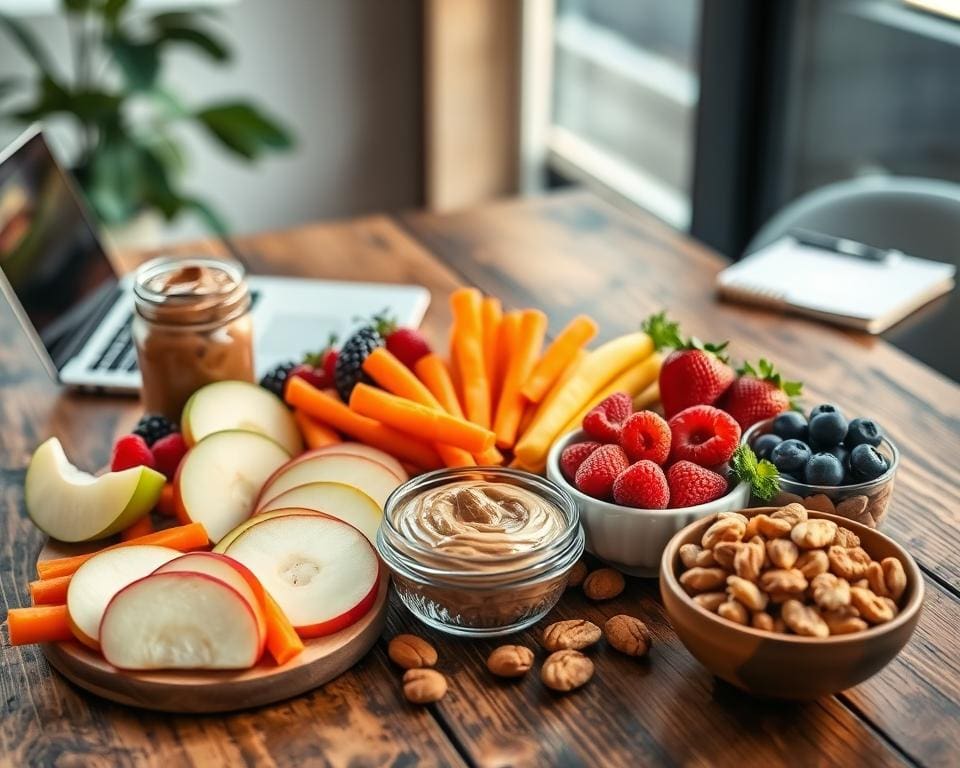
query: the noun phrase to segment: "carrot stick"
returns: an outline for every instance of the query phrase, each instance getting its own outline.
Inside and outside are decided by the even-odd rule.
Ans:
[[[149,545],[164,546],[184,552],[206,547],[210,541],[203,524],[194,522],[189,524],[174,527],[155,532],[141,537],[109,546],[86,554],[37,562],[37,574],[42,580],[71,575],[85,562],[98,553],[106,550],[135,545]]]
[[[495,446],[482,453],[474,455],[475,464],[486,466],[502,466],[504,462],[504,456]]]
[[[539,403],[579,351],[596,335],[598,328],[597,323],[587,315],[578,315],[566,326],[550,345],[521,389],[523,396],[533,403]]]
[[[396,429],[425,438],[431,441],[455,446],[473,453],[482,453],[494,444],[495,436],[492,431],[466,421],[361,383],[354,388],[350,400],[350,408],[361,415],[376,419]]]
[[[149,534],[155,532],[155,528],[149,512],[140,518],[121,532],[120,535],[121,541],[128,542],[132,540]]]
[[[402,460],[408,461],[424,469],[433,469],[441,466],[441,461],[435,450],[424,442],[373,419],[357,414],[346,405],[312,386],[299,377],[293,377],[285,388],[286,401],[291,405],[300,409],[315,419],[366,444],[382,449]]]
[[[526,431],[532,422],[536,414],[538,407],[538,403],[527,402],[524,407],[518,427],[517,434],[519,439]]]
[[[270,595],[265,593],[265,602],[264,606],[267,631],[266,646],[278,665],[282,665],[298,655],[304,650],[304,644],[287,617],[277,603]]]
[[[55,578],[31,581],[28,586],[31,597],[32,605],[50,605],[65,604],[67,591],[72,576],[68,575]]]
[[[488,430],[491,422],[490,399],[490,388],[484,360],[482,317],[482,297],[478,290],[470,288],[461,288],[451,294],[450,303],[455,329],[453,350],[460,376],[466,416],[472,422]]]
[[[303,437],[305,443],[310,450],[329,445],[341,443],[342,439],[333,429],[315,420],[301,410],[295,409],[293,415],[296,423]]]
[[[452,415],[460,418],[464,416],[450,373],[442,359],[437,355],[431,353],[419,359],[414,366],[415,373],[446,411]]]
[[[503,317],[502,306],[500,300],[494,297],[483,297],[481,311],[482,341],[484,357],[484,363],[490,391],[491,413],[495,413],[501,384],[501,377],[497,370],[498,359],[497,352],[500,325]]]
[[[45,605],[25,608],[13,608],[8,611],[7,618],[10,644],[15,646],[35,643],[58,642],[73,639],[73,634],[69,626],[66,605]]]
[[[511,448],[515,443],[525,401],[519,389],[527,379],[539,356],[547,326],[547,317],[542,311],[529,309],[522,312],[520,326],[511,354],[504,381],[495,421],[496,443],[499,448]]]
[[[174,484],[169,482],[164,485],[159,498],[155,506],[155,510],[161,515],[165,517],[173,518],[177,517],[174,496]]]

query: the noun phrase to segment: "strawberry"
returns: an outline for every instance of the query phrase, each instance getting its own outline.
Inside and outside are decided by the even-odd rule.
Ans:
[[[650,460],[641,460],[630,466],[617,477],[613,486],[613,496],[617,504],[645,509],[665,509],[670,501],[670,490],[662,468]]]
[[[670,492],[670,508],[680,508],[694,506],[712,501],[726,494],[728,490],[728,481],[721,475],[689,461],[681,460],[672,465],[668,471],[666,477]]]
[[[110,466],[111,471],[115,472],[139,466],[145,466],[153,468],[155,464],[153,453],[142,436],[134,434],[121,436],[116,442],[113,449]]]
[[[156,441],[152,448],[156,469],[164,474],[168,480],[172,480],[181,461],[188,449],[181,433],[174,432]]]
[[[739,376],[716,405],[731,414],[741,426],[745,430],[755,423],[774,416],[792,407],[792,398],[801,394],[803,383],[784,380],[769,361],[761,359],[755,369],[748,361],[738,371]]]
[[[328,381],[328,386],[332,386],[334,381],[334,375],[336,364],[339,354],[338,350],[332,347],[326,350],[322,360],[323,369]]]
[[[565,447],[560,456],[560,467],[563,474],[568,480],[572,482],[580,466],[587,457],[600,447],[600,443],[597,442],[588,441],[571,444]]]
[[[300,363],[290,370],[287,376],[285,383],[294,377],[299,377],[316,388],[321,389],[328,387],[330,383],[323,368],[318,368],[306,363]]]
[[[660,465],[664,464],[669,456],[672,437],[668,423],[660,416],[654,412],[648,410],[632,414],[624,423],[621,435],[621,444],[631,461],[649,460]]]
[[[337,341],[337,334],[330,334],[327,345],[320,352],[306,354],[302,362],[294,367],[288,374],[287,381],[292,377],[297,376],[318,389],[324,389],[334,386],[334,372],[337,354],[335,346]]]
[[[603,443],[619,443],[623,424],[631,414],[633,409],[631,396],[624,392],[618,392],[610,395],[587,413],[582,422],[582,427],[589,437]]]
[[[400,327],[390,332],[385,337],[386,349],[412,370],[414,365],[418,360],[431,352],[431,348],[421,331],[411,328]]]
[[[664,312],[648,318],[643,324],[643,330],[653,339],[656,349],[670,348],[674,349],[663,362],[659,376],[660,399],[668,418],[692,405],[713,405],[733,382],[735,374],[723,352],[728,344],[705,344],[695,337],[685,340],[680,337],[678,324],[667,319]]]
[[[610,498],[614,482],[619,474],[628,467],[629,463],[626,455],[620,446],[607,444],[600,446],[585,459],[576,471],[574,482],[575,486],[582,492],[593,497],[606,500]]]
[[[715,466],[728,461],[736,449],[741,436],[741,428],[732,416],[717,408],[706,405],[697,405],[688,408],[675,415],[668,421],[672,436],[671,462],[686,460],[702,466]]]

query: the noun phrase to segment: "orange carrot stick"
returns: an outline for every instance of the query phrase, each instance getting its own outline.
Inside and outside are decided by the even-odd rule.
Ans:
[[[550,345],[521,389],[523,396],[533,403],[539,403],[579,351],[596,335],[598,328],[597,323],[587,315],[579,315],[572,320],[561,332]]]
[[[496,297],[483,297],[481,309],[481,316],[484,362],[490,392],[491,414],[495,413],[501,383],[501,377],[497,370],[497,347],[499,335],[499,330],[503,315],[501,301]]]
[[[498,377],[495,387],[497,394],[497,411],[499,407],[499,402],[502,395],[503,383],[506,376],[512,352],[516,345],[523,314],[519,311],[510,311],[504,314],[498,332],[495,369]]]
[[[184,552],[206,547],[210,541],[203,524],[194,522],[186,525],[177,526],[159,531],[134,539],[109,546],[86,554],[37,562],[37,573],[42,580],[71,575],[84,563],[98,553],[106,550],[135,545],[149,545],[164,546]]]
[[[527,402],[524,407],[518,426],[517,435],[519,440],[533,421],[537,411],[538,405],[537,403]]]
[[[73,634],[70,628],[65,605],[45,605],[25,608],[13,608],[8,611],[7,619],[10,643],[15,646],[35,643],[58,642],[73,639]]]
[[[315,420],[299,409],[295,409],[293,415],[295,421],[308,448],[312,450],[323,446],[341,443],[342,440],[335,430]]]
[[[447,413],[440,402],[409,368],[384,347],[373,351],[363,363],[363,370],[378,384],[390,393],[438,411]],[[434,446],[445,466],[454,467],[475,466],[476,462],[470,453],[459,448],[435,442]]]
[[[441,357],[435,354],[429,354],[419,359],[414,366],[415,373],[423,383],[448,413],[459,418],[464,416],[450,373]]]
[[[155,532],[155,528],[151,516],[147,513],[121,532],[120,537],[122,542],[128,542],[132,540]]]
[[[491,422],[490,399],[490,389],[484,359],[482,316],[482,296],[478,290],[471,288],[462,288],[451,293],[450,302],[455,327],[453,350],[460,376],[466,417],[472,422],[484,428],[489,428]]]
[[[547,326],[547,317],[542,311],[529,309],[522,312],[520,327],[510,357],[495,420],[496,443],[499,448],[511,448],[515,443],[525,401],[519,390],[529,376],[539,356]]]
[[[348,406],[317,389],[298,377],[294,377],[286,384],[285,393],[287,402],[319,421],[362,442],[385,451],[404,461],[408,461],[424,469],[433,469],[441,466],[441,460],[433,448],[421,441],[376,420],[355,413]]]
[[[495,446],[482,453],[474,455],[475,464],[486,466],[502,466],[504,462],[504,456]]]
[[[266,645],[268,650],[278,665],[282,665],[302,652],[305,646],[287,617],[280,607],[270,595],[265,593],[265,612],[267,632]]]
[[[72,576],[68,575],[55,578],[31,581],[28,586],[31,597],[32,605],[52,605],[65,604],[68,587]]]
[[[492,431],[464,420],[361,383],[354,388],[350,400],[350,408],[361,415],[376,419],[398,430],[420,436],[431,441],[455,446],[473,453],[482,453],[494,444],[495,436]]]
[[[162,516],[172,518],[176,518],[176,509],[174,497],[174,484],[169,482],[164,485],[159,498],[155,506],[155,510]]]

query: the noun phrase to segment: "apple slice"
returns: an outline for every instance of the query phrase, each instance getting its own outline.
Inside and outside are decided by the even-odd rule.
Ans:
[[[269,500],[258,509],[258,515],[275,510],[294,508],[303,508],[324,513],[352,525],[359,529],[373,544],[382,518],[381,508],[371,497],[354,487],[343,483],[326,481],[303,484],[283,492]]]
[[[376,601],[379,585],[380,561],[372,545],[356,528],[342,521],[316,514],[292,514],[263,519],[240,534],[227,548],[227,554],[250,568],[266,590],[277,602],[302,638],[319,637],[337,632],[353,624],[367,614]]]
[[[210,434],[227,430],[244,430],[256,432],[266,436],[278,443],[293,457],[303,450],[302,437],[290,410],[276,395],[255,384],[242,381],[222,381],[207,385],[196,391],[185,404],[181,419],[181,427],[184,438],[188,445],[192,446]]]
[[[400,483],[400,479],[383,465],[366,457],[344,454],[321,454],[302,461],[294,461],[280,468],[264,483],[256,506],[258,510],[280,494],[297,486],[320,481],[333,481],[353,486],[373,499],[382,509],[388,496]]]
[[[325,446],[304,452],[292,460],[291,464],[323,454],[347,454],[365,457],[382,464],[397,476],[399,482],[404,482],[409,479],[409,475],[400,462],[392,455],[374,447],[359,442],[344,442]]]
[[[179,557],[181,553],[176,550],[165,547],[142,545],[136,545],[103,551],[91,558],[78,568],[69,583],[66,600],[68,618],[71,629],[78,640],[94,650],[99,650],[99,630],[101,621],[108,604],[117,593],[131,583],[148,575],[167,562]]]
[[[116,667],[131,670],[172,669],[247,669],[257,663],[262,651],[262,641],[253,609],[243,596],[222,580],[197,572],[154,573],[130,584],[116,594],[107,607],[100,628],[100,646],[105,659]]]
[[[66,542],[82,542],[106,538],[120,531],[151,510],[159,498],[165,481],[162,474],[146,467],[137,467],[96,477],[78,469],[69,462],[58,438],[52,437],[39,446],[32,456],[25,480],[25,500],[27,512],[34,524],[50,537]]]
[[[296,515],[315,515],[329,517],[326,513],[306,508],[280,508],[269,512],[259,512],[243,522],[229,532],[213,547],[212,552],[224,554],[231,544],[245,531],[251,527],[265,520],[283,516]]]
[[[192,552],[172,559],[157,568],[153,573],[189,572],[202,573],[221,580],[237,591],[250,605],[256,619],[261,640],[261,650],[266,641],[265,595],[261,584],[254,574],[247,568],[232,558],[222,554],[210,552]]]
[[[266,479],[289,460],[289,456],[281,446],[269,438],[255,432],[234,430],[214,433],[206,437],[189,450],[180,465],[174,480],[174,504],[181,522],[199,522],[203,524],[212,542],[216,543],[220,538],[252,514],[254,498]]]

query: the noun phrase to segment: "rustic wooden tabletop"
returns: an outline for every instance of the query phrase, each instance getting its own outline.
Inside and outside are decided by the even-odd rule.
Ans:
[[[754,700],[714,678],[687,653],[668,624],[654,580],[630,580],[627,591],[610,603],[591,604],[576,591],[568,592],[550,618],[587,618],[598,624],[618,612],[639,615],[654,634],[653,652],[640,663],[614,653],[596,653],[596,675],[586,688],[569,696],[554,696],[533,676],[515,683],[492,680],[483,663],[495,643],[457,640],[423,628],[394,600],[385,637],[351,672],[310,694],[270,707],[223,716],[173,716],[125,708],[85,694],[51,671],[38,647],[2,647],[0,763],[11,765],[373,765],[737,765],[957,765],[960,742],[960,388],[879,339],[715,301],[712,279],[723,263],[716,255],[650,218],[616,211],[585,192],[573,192],[541,199],[500,203],[451,215],[377,216],[246,238],[239,243],[257,273],[421,283],[434,294],[424,328],[439,343],[449,322],[446,295],[460,283],[474,284],[514,307],[536,305],[548,312],[554,331],[579,311],[596,316],[604,339],[634,328],[648,314],[667,306],[686,330],[712,340],[732,339],[738,357],[772,357],[790,379],[804,380],[810,401],[828,400],[881,421],[903,451],[887,532],[911,550],[926,576],[927,600],[917,631],[904,651],[876,677],[837,696],[804,705]],[[42,539],[23,511],[23,476],[32,448],[52,433],[60,436],[69,455],[88,468],[107,463],[112,435],[138,417],[136,400],[67,394],[48,380],[4,302],[0,309],[0,515],[0,600],[5,608],[29,604],[26,589]],[[440,703],[423,708],[407,704],[385,650],[387,638],[404,630],[427,636],[436,646],[451,690]],[[535,629],[513,639],[535,648]],[[196,247],[218,252],[210,242]]]

